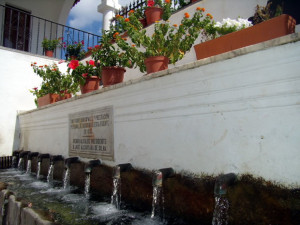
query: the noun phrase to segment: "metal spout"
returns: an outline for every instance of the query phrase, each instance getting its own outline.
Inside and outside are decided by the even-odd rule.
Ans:
[[[153,180],[152,181],[152,185],[155,187],[162,187],[162,184],[164,180],[173,176],[174,176],[175,172],[174,172],[173,168],[164,168],[154,172]]]
[[[50,155],[48,154],[39,154],[38,157],[38,162],[43,162],[41,161],[45,158],[50,158]]]
[[[126,163],[124,164],[118,164],[118,165],[114,167],[113,176],[113,178],[120,178],[121,172],[123,172],[131,170],[133,168],[131,164],[130,163]]]
[[[50,158],[50,164],[52,165],[56,164],[54,163],[58,161],[62,161],[65,159],[61,156],[63,155],[51,155]]]
[[[19,155],[20,158],[24,158],[25,156],[29,156],[27,155],[31,152],[29,151],[22,151]]]
[[[65,159],[65,169],[71,168],[70,167],[71,164],[79,162],[79,158],[77,157],[72,157]]]
[[[37,152],[30,152],[27,157],[29,160],[32,160],[33,157],[36,157],[40,154]]]
[[[98,159],[96,160],[90,160],[85,166],[85,173],[91,173],[93,167],[101,165],[101,161]]]
[[[219,175],[216,179],[214,189],[214,195],[217,196],[222,196],[227,194],[227,190],[229,186],[233,186],[237,180],[237,175],[233,173],[228,173],[230,174]]]

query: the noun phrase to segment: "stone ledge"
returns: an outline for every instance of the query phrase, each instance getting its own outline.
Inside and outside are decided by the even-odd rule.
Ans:
[[[24,207],[22,203],[16,200],[16,197],[8,190],[2,190],[0,193],[0,219],[1,225],[3,222],[3,218],[6,213],[6,224],[14,224],[31,225],[35,224],[36,225],[53,225],[56,223],[42,219],[39,214],[34,211],[33,209],[26,207]],[[3,211],[4,210],[6,204],[4,200],[8,198],[8,203],[7,210]]]
[[[71,98],[41,107],[41,108],[31,110],[24,112],[19,113],[19,115],[22,115],[36,111],[42,110],[51,107],[68,102],[74,101],[78,99],[85,98],[90,96],[95,95],[112,90],[149,80],[156,78],[165,76],[170,75],[174,73],[196,68],[209,64],[233,58],[258,51],[264,50],[269,48],[287,44],[295,42],[300,41],[300,33],[294,33],[289,35],[288,35],[263,42],[253,45],[248,46],[235,50],[214,56],[213,56],[179,66],[147,75],[144,75],[140,78],[135,79],[107,87],[82,95],[78,95]]]

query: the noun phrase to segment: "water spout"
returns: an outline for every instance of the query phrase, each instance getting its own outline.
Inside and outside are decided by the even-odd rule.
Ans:
[[[152,209],[151,218],[153,219],[157,217],[163,220],[164,220],[164,204],[163,185],[163,181],[166,179],[171,177],[175,174],[173,169],[171,168],[164,168],[157,171],[155,171],[152,182],[153,188],[153,196]]]
[[[52,155],[50,158],[50,164],[53,165],[57,162],[59,161],[63,161],[65,159],[61,156],[63,155]]]
[[[38,157],[38,163],[37,172],[37,176],[36,176],[38,180],[40,178],[41,166],[43,159],[48,158],[50,158],[50,155],[48,154],[39,154]]]
[[[71,157],[66,159],[65,160],[65,169],[69,169],[70,168],[71,164],[79,162],[79,158],[77,157]]]
[[[90,160],[85,166],[85,173],[91,173],[93,167],[101,165],[101,161],[98,159],[96,160]]]
[[[71,164],[80,162],[78,157],[71,157],[66,159],[65,160],[65,172],[63,182],[63,187],[64,189],[68,189],[70,185],[70,168]]]
[[[39,153],[37,152],[30,152],[27,157],[29,159],[27,160],[31,160],[35,157],[38,157]]]
[[[53,176],[55,163],[59,161],[63,161],[63,157],[60,155],[54,155],[50,156],[50,165],[48,170],[47,181],[49,183],[51,183],[53,180]]]
[[[21,150],[18,150],[13,152],[12,167],[14,168],[18,168],[19,157],[21,152]]]
[[[39,153],[37,152],[30,152],[29,154],[28,152],[27,159],[27,166],[26,173],[29,174],[31,173],[31,169],[32,159],[33,157],[37,157]]]
[[[39,154],[38,157],[38,162],[42,162],[44,160],[42,159],[49,158],[50,158],[50,155],[48,154]]]
[[[129,163],[125,163],[127,164],[120,164],[114,167],[113,178],[113,190],[111,198],[111,204],[116,205],[114,206],[118,209],[120,209],[121,201],[121,172],[127,171],[132,169],[132,165]]]
[[[231,173],[227,174],[218,176],[216,180],[214,189],[215,201],[215,207],[213,215],[212,225],[227,225],[228,223],[228,218],[229,202],[226,196],[228,187],[234,185],[237,179],[237,177],[234,173]]]
[[[101,161],[98,159],[96,160],[90,160],[85,166],[85,170],[84,170],[86,174],[85,183],[85,191],[84,193],[86,198],[89,198],[90,182],[90,175],[92,171],[93,168],[97,166],[101,165]]]
[[[19,170],[23,170],[24,168],[24,164],[23,166],[24,162],[24,158],[28,156],[27,155],[31,152],[29,151],[22,151],[19,156],[20,158],[19,157],[18,168]]]

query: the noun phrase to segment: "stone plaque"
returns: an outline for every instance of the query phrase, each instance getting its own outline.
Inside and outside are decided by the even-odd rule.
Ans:
[[[86,158],[96,159],[97,158],[109,160],[114,160],[114,141],[113,134],[114,136],[113,125],[113,107],[111,106],[101,108],[97,109],[88,111],[84,111],[72,114],[69,115],[69,156],[78,156]]]

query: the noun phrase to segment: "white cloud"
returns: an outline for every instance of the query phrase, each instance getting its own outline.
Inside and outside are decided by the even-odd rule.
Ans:
[[[97,7],[101,2],[101,0],[82,0],[74,6],[71,10],[69,15],[70,19],[69,20],[69,24],[70,26],[78,29],[82,29],[88,27],[93,25],[91,24],[99,24],[99,29],[102,23],[102,16],[103,15],[98,12],[97,11]]]
[[[129,5],[129,4],[134,2],[134,0],[119,0],[119,4],[122,6],[124,6]]]

